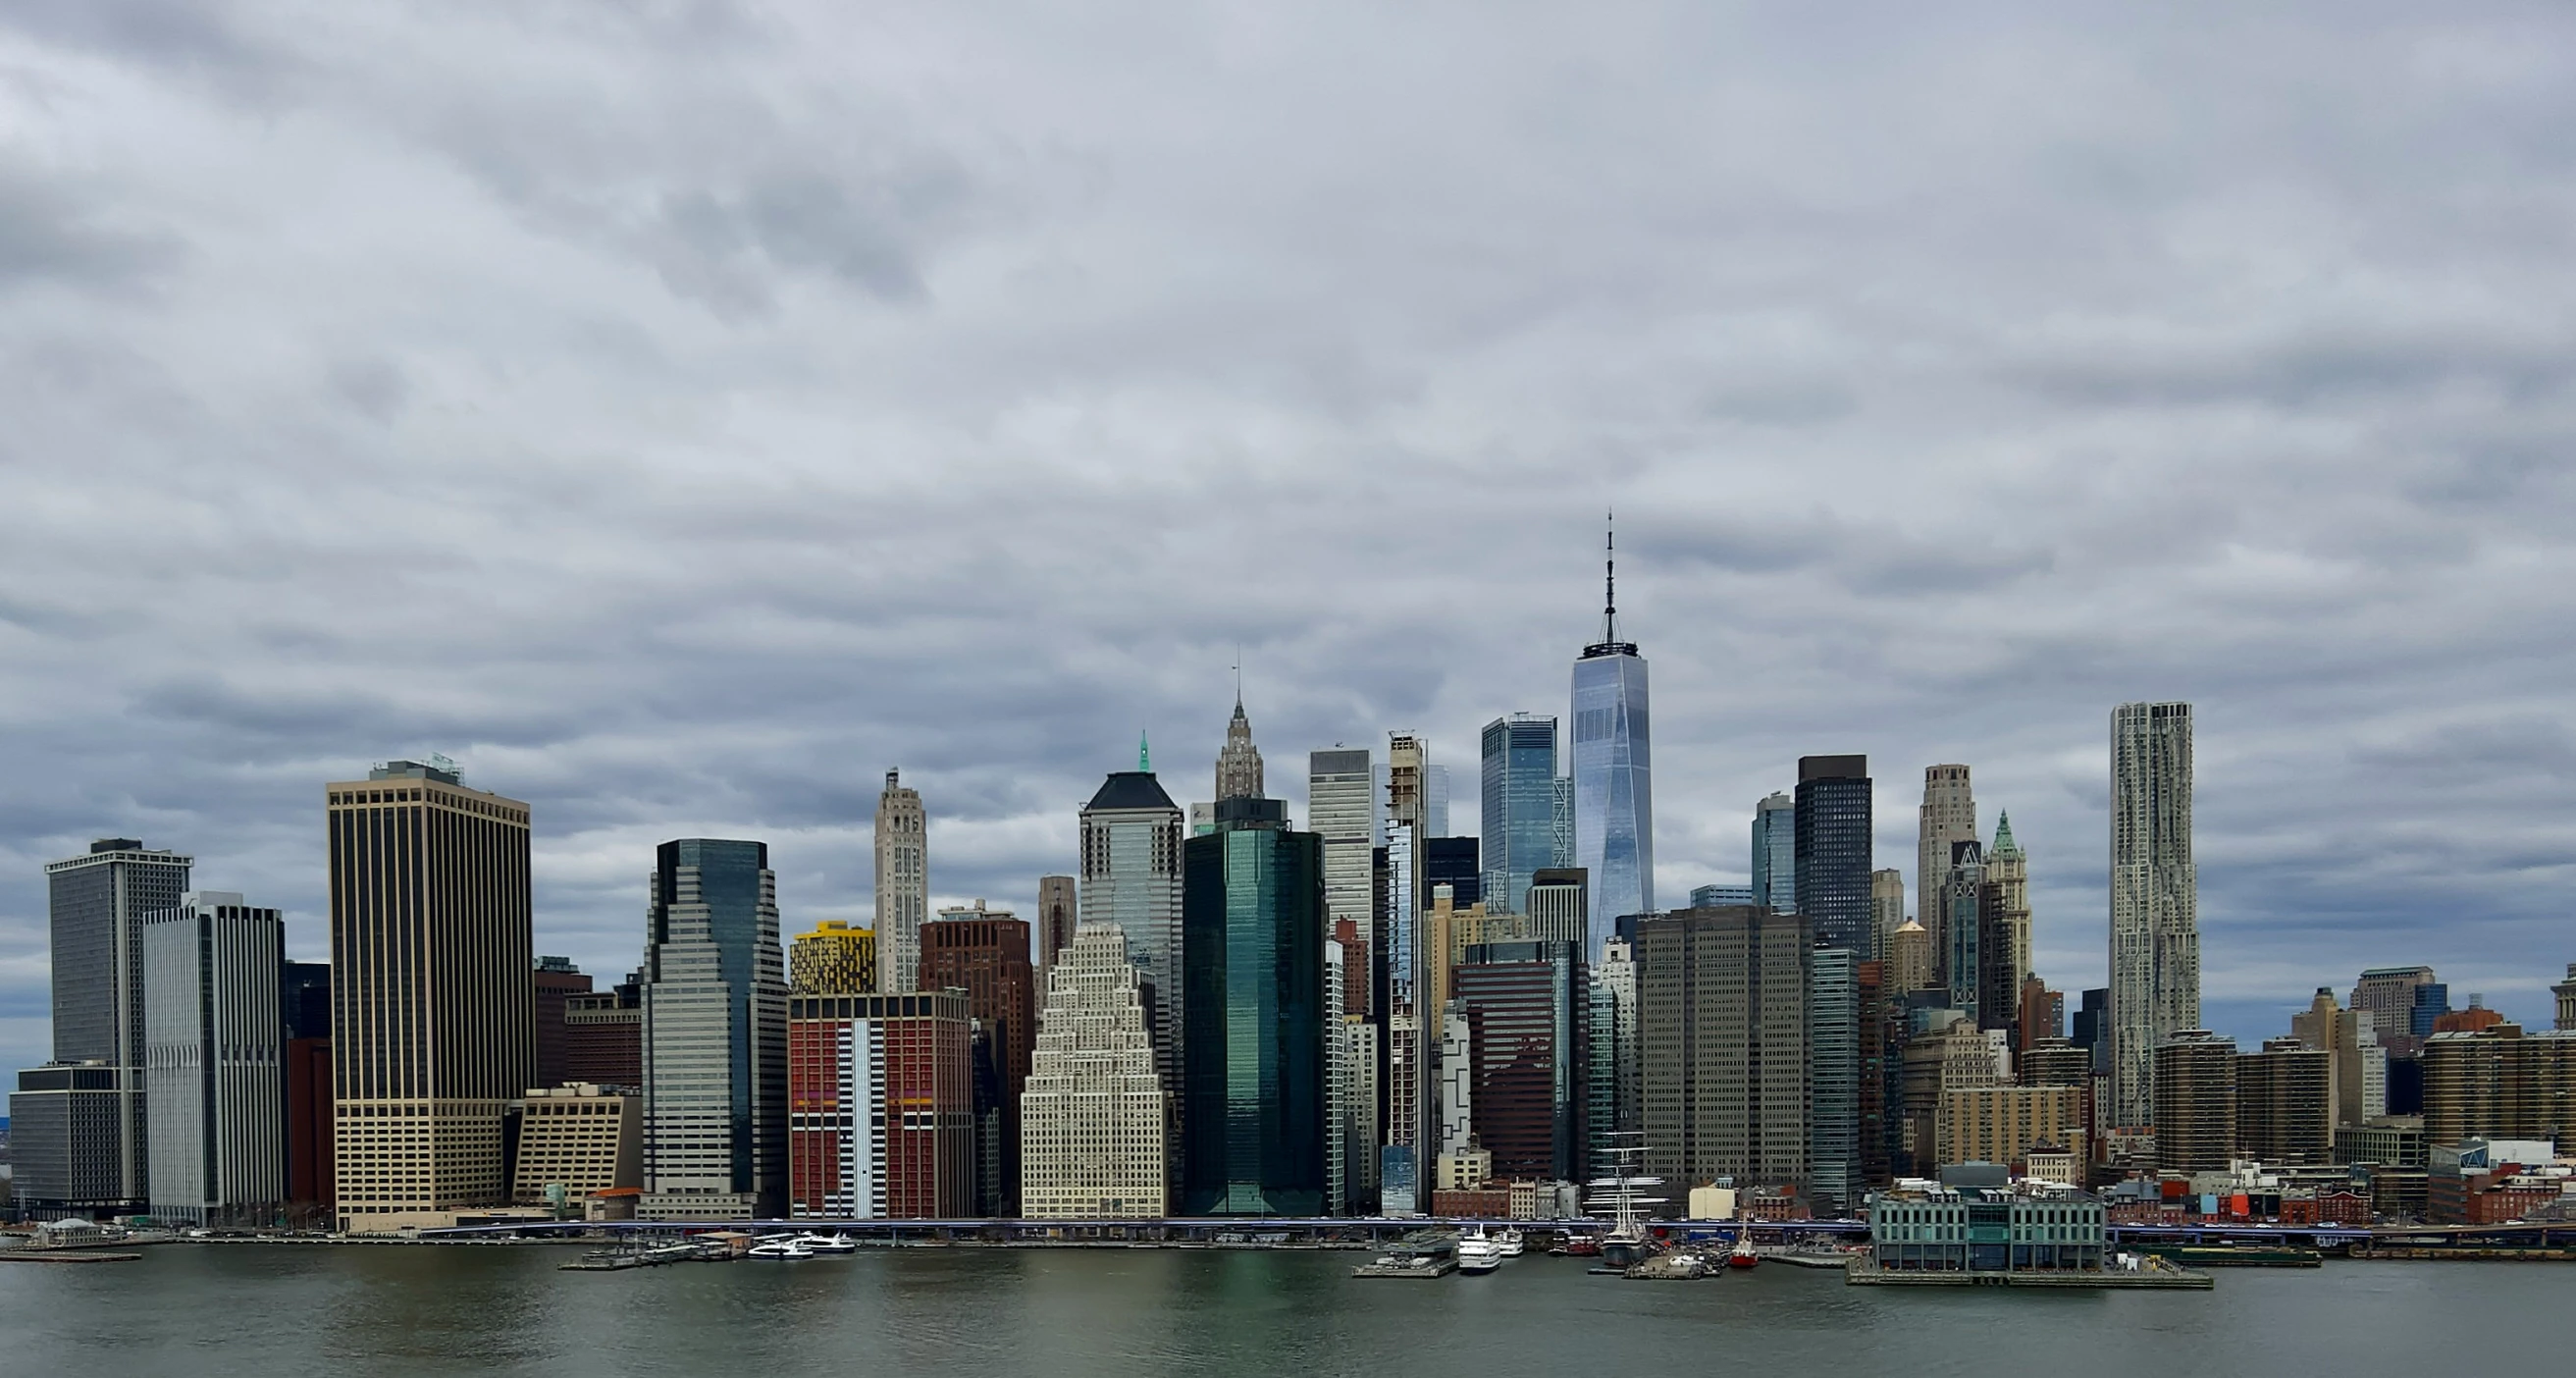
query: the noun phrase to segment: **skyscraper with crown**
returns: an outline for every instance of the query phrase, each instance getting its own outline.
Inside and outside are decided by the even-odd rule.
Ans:
[[[1572,679],[1572,772],[1575,824],[1575,864],[1587,870],[1592,893],[1587,955],[1597,960],[1619,917],[1654,911],[1650,725],[1647,665],[1636,644],[1620,639],[1615,603],[1615,560],[1605,561],[1605,602],[1600,640],[1586,647],[1574,665]]]

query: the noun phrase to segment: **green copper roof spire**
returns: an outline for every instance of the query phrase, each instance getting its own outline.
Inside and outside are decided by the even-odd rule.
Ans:
[[[1996,856],[2019,856],[2021,853],[2014,840],[2009,824],[2008,811],[2000,811],[1998,815],[1998,826],[1992,850]]]
[[[1140,731],[1139,750],[1139,763],[1138,770],[1143,773],[1151,773],[1149,748],[1145,732]]]

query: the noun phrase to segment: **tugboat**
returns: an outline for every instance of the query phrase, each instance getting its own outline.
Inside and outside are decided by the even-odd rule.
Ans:
[[[1760,1257],[1754,1246],[1750,1224],[1739,1215],[1738,1228],[1733,1246],[1729,1253],[1727,1261],[1729,1267],[1735,1269],[1752,1269],[1760,1263]]]
[[[1457,1264],[1461,1274],[1478,1274],[1489,1273],[1499,1268],[1504,1255],[1499,1243],[1485,1234],[1481,1225],[1460,1234],[1457,1247]]]

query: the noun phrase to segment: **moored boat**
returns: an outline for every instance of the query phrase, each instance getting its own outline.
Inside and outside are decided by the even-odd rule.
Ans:
[[[1497,1246],[1502,1257],[1507,1259],[1521,1256],[1525,1250],[1525,1238],[1520,1230],[1506,1227],[1495,1238]]]
[[[858,1251],[859,1244],[844,1233],[836,1232],[828,1235],[812,1232],[798,1236],[796,1242],[818,1254],[849,1254]]]
[[[815,1256],[814,1250],[799,1237],[782,1235],[768,1238],[751,1246],[744,1256],[754,1259],[777,1260],[805,1260]]]
[[[1754,1246],[1749,1225],[1740,1223],[1735,1241],[1727,1260],[1729,1268],[1749,1269],[1759,1265],[1760,1257]]]
[[[1457,1247],[1457,1264],[1460,1272],[1466,1274],[1479,1274],[1491,1272],[1499,1268],[1504,1255],[1498,1242],[1484,1233],[1479,1225],[1460,1235]]]

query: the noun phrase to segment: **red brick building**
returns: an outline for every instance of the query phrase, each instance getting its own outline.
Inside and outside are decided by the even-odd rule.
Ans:
[[[971,1018],[981,1025],[991,1062],[985,1096],[971,1107],[985,1137],[978,1150],[980,1190],[970,1208],[975,1214],[1017,1216],[1020,1179],[1020,1101],[1032,1067],[1038,1003],[1029,924],[1015,917],[986,914],[979,910],[943,911],[938,920],[920,926],[917,986],[923,992],[964,989]]]
[[[971,1054],[972,1020],[966,996],[952,992],[791,997],[788,1048],[790,1211],[795,1217],[828,1219],[963,1218],[972,1213],[975,1172]]]

